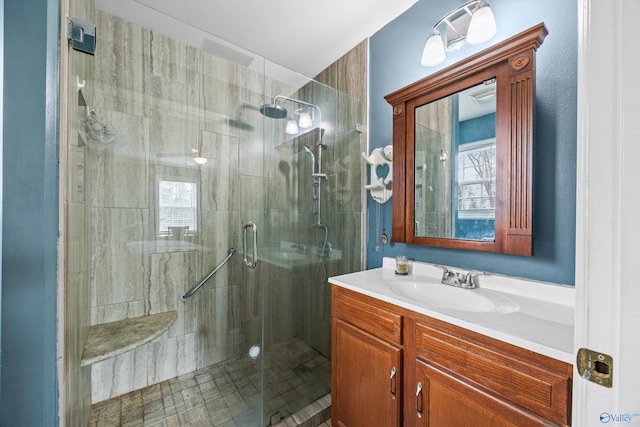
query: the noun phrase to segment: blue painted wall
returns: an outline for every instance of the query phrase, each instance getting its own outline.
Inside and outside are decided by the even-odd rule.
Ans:
[[[461,4],[462,0],[420,0],[414,6],[371,37],[370,42],[369,109],[370,149],[392,144],[392,111],[384,96],[455,62],[541,22],[545,23],[550,33],[537,53],[536,118],[534,152],[535,159],[534,176],[534,257],[522,257],[391,243],[375,251],[376,242],[381,231],[375,229],[375,204],[369,196],[368,259],[368,268],[381,267],[382,257],[406,254],[411,259],[564,284],[574,285],[575,251],[576,147],[577,85],[577,0],[492,0],[491,4],[498,26],[498,32],[490,42],[477,46],[465,45],[457,52],[449,53],[446,61],[438,67],[426,68],[420,65],[421,54],[432,25],[444,15]],[[391,229],[391,201],[381,207],[382,227],[389,234]]]
[[[0,426],[57,426],[56,321],[58,213],[58,143],[57,128],[58,76],[59,2],[54,0],[22,0],[4,2],[3,149],[3,193],[2,256],[1,386]]]
[[[492,138],[496,136],[496,113],[491,113],[478,117],[460,122],[458,130],[459,132],[458,136],[459,144],[463,144],[480,140]]]

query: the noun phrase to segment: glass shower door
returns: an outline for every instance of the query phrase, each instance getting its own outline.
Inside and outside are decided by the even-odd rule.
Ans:
[[[265,115],[265,142],[264,167],[267,180],[265,206],[265,237],[260,239],[261,285],[264,301],[264,423],[274,423],[305,409],[305,416],[328,416],[331,379],[331,292],[328,280],[330,276],[358,270],[360,266],[360,198],[363,140],[355,126],[362,115],[361,104],[353,98],[312,80],[300,81],[300,75],[290,83],[270,81],[267,63],[267,97],[260,109]],[[304,114],[309,114],[310,126],[304,127]]]
[[[98,28],[95,56],[73,52],[68,69],[69,95],[66,164],[67,259],[65,312],[72,336],[95,325],[173,312],[177,320],[164,334],[131,350],[92,365],[90,371],[75,369],[72,399],[104,408],[112,402],[122,408],[120,419],[162,417],[168,421],[264,427],[292,414],[330,392],[330,290],[327,277],[360,269],[361,175],[360,153],[365,149],[354,124],[362,117],[360,104],[342,93],[292,73],[256,57],[249,66],[208,53],[205,45],[194,46],[95,7],[92,0],[71,0],[71,11]],[[276,120],[261,114],[260,106],[275,103],[287,110],[286,116]],[[191,296],[183,296],[218,267],[234,249],[232,257]],[[78,341],[73,357],[67,363],[77,366],[83,343]],[[287,133],[287,124],[294,118],[303,132]],[[302,114],[310,113],[311,128],[303,128]]]

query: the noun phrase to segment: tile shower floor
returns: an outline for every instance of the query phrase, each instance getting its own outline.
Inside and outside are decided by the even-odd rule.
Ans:
[[[92,404],[89,427],[142,426],[165,427],[176,426],[214,426],[235,427],[258,426],[261,376],[256,362],[246,356],[240,356],[115,398]],[[264,357],[266,367],[264,375],[265,413],[269,416],[279,411],[279,415],[273,418],[274,424],[285,426],[307,424],[299,419],[300,413],[305,414],[304,410],[294,414],[309,402],[329,402],[327,395],[330,389],[330,361],[300,339],[294,338],[271,346]],[[276,423],[278,416],[283,418],[280,424]],[[330,426],[329,422],[320,425]]]

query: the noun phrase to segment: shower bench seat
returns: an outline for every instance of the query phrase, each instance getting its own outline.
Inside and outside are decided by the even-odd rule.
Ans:
[[[122,320],[114,322],[95,325],[91,326],[81,361],[81,366],[88,366],[122,354],[151,341],[165,332],[173,325],[177,318],[176,310],[166,312]]]

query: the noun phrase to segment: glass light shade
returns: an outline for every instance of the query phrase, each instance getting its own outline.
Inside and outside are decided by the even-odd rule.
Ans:
[[[422,56],[421,64],[426,67],[432,67],[440,64],[444,61],[446,57],[444,45],[442,38],[439,32],[434,32],[428,39],[425,45]]]
[[[299,130],[298,125],[295,120],[291,119],[289,121],[288,119],[285,129],[285,133],[293,135],[293,134],[297,134]]]
[[[476,8],[474,12],[468,28],[466,39],[469,44],[480,44],[486,42],[494,36],[497,30],[494,16],[489,5],[485,2],[481,1]]]
[[[299,127],[304,129],[312,127],[312,120],[311,115],[307,112],[302,112],[299,117],[298,124]]]
[[[194,162],[198,164],[198,165],[202,165],[206,163],[207,163],[208,159],[206,157],[202,157],[198,156],[193,158]]]

